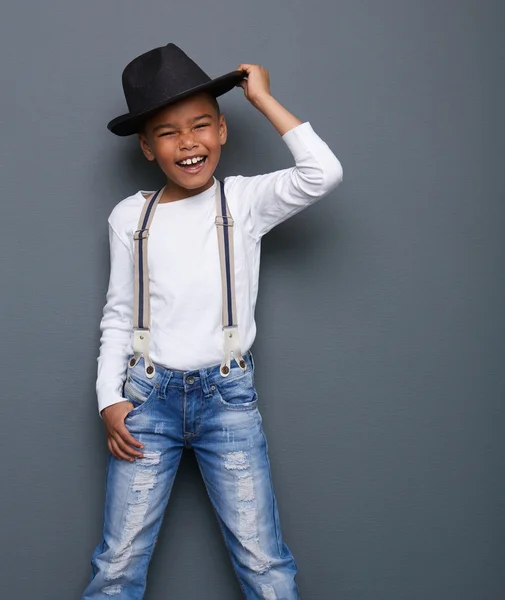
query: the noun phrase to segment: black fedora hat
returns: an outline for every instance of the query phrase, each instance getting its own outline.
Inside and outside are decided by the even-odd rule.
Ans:
[[[216,98],[232,89],[246,76],[244,71],[233,71],[214,79],[210,78],[204,71],[175,44],[170,43],[165,46],[153,49],[133,59],[125,68],[122,75],[122,84],[129,112],[110,121],[107,126],[112,133],[121,136],[131,135],[139,131],[144,121],[158,110],[178,100],[200,92],[207,92]]]

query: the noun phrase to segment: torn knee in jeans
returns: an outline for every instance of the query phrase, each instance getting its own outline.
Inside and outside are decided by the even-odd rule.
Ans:
[[[135,538],[142,530],[149,505],[149,497],[157,482],[157,471],[154,467],[160,463],[161,453],[144,451],[144,457],[135,462],[136,469],[133,479],[131,491],[133,498],[129,498],[122,537],[114,554],[111,559],[108,571],[105,575],[105,579],[110,582],[120,578],[129,564],[132,553],[132,545]],[[119,583],[102,588],[104,593],[112,596],[120,594],[123,588]]]
[[[103,593],[111,596],[120,594],[122,590],[122,586],[118,584],[114,585],[111,585],[106,587],[102,589]]]
[[[258,525],[258,518],[253,476],[248,454],[244,451],[231,451],[224,456],[224,467],[230,471],[236,471],[236,484],[238,519],[237,538],[250,557],[248,567],[258,574],[265,574],[271,567],[271,561],[261,548],[260,543]]]
[[[277,599],[274,588],[271,585],[267,584],[263,584],[261,585],[261,589],[263,596],[264,600],[277,600]]]

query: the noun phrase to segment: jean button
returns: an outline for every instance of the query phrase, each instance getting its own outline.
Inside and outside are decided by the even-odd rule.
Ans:
[[[195,381],[194,377],[191,376],[187,378],[186,382],[190,385],[192,385]]]

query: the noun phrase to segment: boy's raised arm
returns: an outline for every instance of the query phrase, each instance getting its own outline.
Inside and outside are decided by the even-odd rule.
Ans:
[[[308,121],[303,122],[291,113],[270,94],[268,71],[258,65],[241,64],[238,69],[247,72],[247,79],[237,84],[244,89],[245,97],[273,124],[293,156],[295,166],[285,169],[250,177],[237,176],[228,178],[228,186],[240,199],[236,209],[244,227],[251,237],[258,240],[274,227],[326,195],[340,184],[343,179],[343,171],[341,163],[329,147],[313,129]]]

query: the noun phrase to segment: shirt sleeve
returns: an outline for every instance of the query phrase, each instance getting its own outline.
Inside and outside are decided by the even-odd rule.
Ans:
[[[110,273],[109,284],[102,318],[100,324],[101,333],[96,385],[99,413],[102,418],[101,411],[108,406],[126,400],[122,395],[122,388],[126,372],[128,360],[132,352],[133,312],[133,258],[129,248],[112,226],[109,217]]]
[[[246,230],[254,239],[258,240],[274,227],[325,196],[337,187],[343,179],[343,170],[340,161],[307,121],[294,127],[282,136],[295,161],[295,166],[265,174],[250,177],[236,176],[231,183],[235,193],[240,197],[238,204],[242,223]]]

